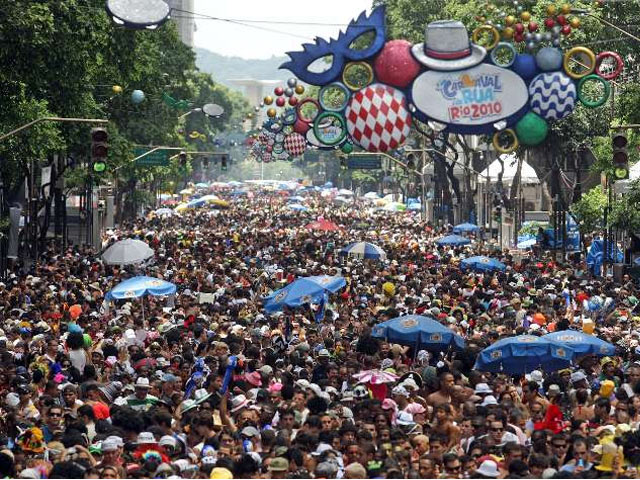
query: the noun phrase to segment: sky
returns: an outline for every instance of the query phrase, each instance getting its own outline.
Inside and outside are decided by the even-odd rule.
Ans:
[[[287,22],[312,22],[336,25],[301,25],[262,23],[251,23],[259,29],[233,23],[205,19],[196,21],[195,45],[226,56],[237,56],[249,59],[263,59],[283,55],[287,51],[301,50],[300,46],[316,37],[328,38],[335,35],[364,10],[370,11],[372,0],[195,0],[194,11],[199,14],[237,20],[253,20]],[[277,30],[278,32],[268,31],[264,29]]]

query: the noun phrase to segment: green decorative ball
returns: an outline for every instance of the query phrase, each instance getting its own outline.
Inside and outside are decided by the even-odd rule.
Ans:
[[[538,145],[545,140],[549,128],[547,122],[542,117],[532,112],[528,112],[516,125],[515,130],[520,144],[528,146],[534,146]]]
[[[341,147],[341,151],[346,154],[348,154],[352,153],[353,149],[354,148],[352,143],[348,142],[347,142]]]

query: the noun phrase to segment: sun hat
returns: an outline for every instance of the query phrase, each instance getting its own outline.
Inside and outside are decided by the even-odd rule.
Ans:
[[[140,432],[137,437],[137,439],[136,443],[139,444],[153,444],[157,443],[157,442],[152,432]]]
[[[269,471],[280,472],[286,472],[289,468],[289,462],[286,458],[280,457],[275,457],[270,461],[268,469]]]
[[[486,477],[497,478],[500,473],[498,469],[497,463],[491,460],[484,460],[480,466],[476,469],[476,473],[480,474]]]
[[[498,403],[496,399],[493,395],[489,395],[485,397],[483,401],[480,405],[483,406],[494,405],[498,405]]]
[[[200,389],[197,389],[194,393],[194,399],[197,405],[198,405],[204,402],[208,399],[214,394],[207,392],[207,390],[203,388]]]
[[[149,379],[145,377],[138,377],[135,384],[135,388],[141,388],[148,389],[151,387],[150,384]]]
[[[493,394],[493,390],[491,389],[487,383],[478,383],[475,388],[474,392],[476,395],[481,394]]]
[[[220,467],[214,467],[211,471],[209,479],[224,480],[229,480],[234,478],[232,472],[226,468]]]
[[[246,397],[245,395],[241,394],[232,398],[231,410],[232,414],[239,410],[248,406],[249,402]]]

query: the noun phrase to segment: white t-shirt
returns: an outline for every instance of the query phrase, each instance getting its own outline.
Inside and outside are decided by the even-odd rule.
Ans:
[[[80,349],[81,350],[71,350],[69,353],[69,357],[72,364],[78,371],[82,374],[86,365],[87,361],[86,355],[84,350]]]

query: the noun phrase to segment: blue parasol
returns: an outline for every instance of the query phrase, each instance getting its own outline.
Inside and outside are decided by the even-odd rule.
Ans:
[[[462,337],[432,318],[416,315],[408,315],[391,319],[375,326],[372,331],[372,337],[379,338],[394,343],[416,346],[416,350],[423,349],[434,351],[441,351],[446,350],[451,346],[461,350],[465,348],[465,343]]]
[[[468,270],[468,269],[485,272],[490,271],[505,271],[507,267],[503,263],[493,258],[488,257],[484,256],[474,256],[461,260],[461,266],[462,270]]]
[[[437,240],[435,244],[442,246],[459,246],[468,245],[472,242],[469,239],[458,235],[448,235]]]
[[[551,372],[569,367],[574,356],[574,349],[546,338],[529,335],[520,335],[499,340],[479,353],[474,369],[487,372],[514,374],[525,374],[537,369],[547,372]]]
[[[454,226],[453,231],[454,234],[471,233],[477,233],[480,229],[480,227],[474,224],[470,223],[464,223]]]
[[[144,276],[139,276],[123,281],[106,294],[105,298],[109,301],[114,300],[137,298],[148,295],[157,296],[163,296],[175,294],[176,290],[176,285],[172,283],[156,278]]]
[[[350,244],[341,250],[339,254],[355,258],[374,259],[386,259],[386,254],[382,248],[374,244],[367,242],[356,242]]]
[[[612,356],[616,354],[616,347],[612,344],[598,338],[592,335],[587,334],[583,332],[572,330],[564,330],[547,334],[542,337],[568,346],[574,350],[576,356],[588,355],[605,356]]]
[[[293,308],[299,307],[306,304],[318,304],[322,305],[326,302],[329,292],[334,293],[346,286],[346,282],[344,278],[340,276],[327,276],[325,275],[300,278],[283,288],[272,293],[263,299],[265,311],[270,313],[282,310],[285,306]]]

